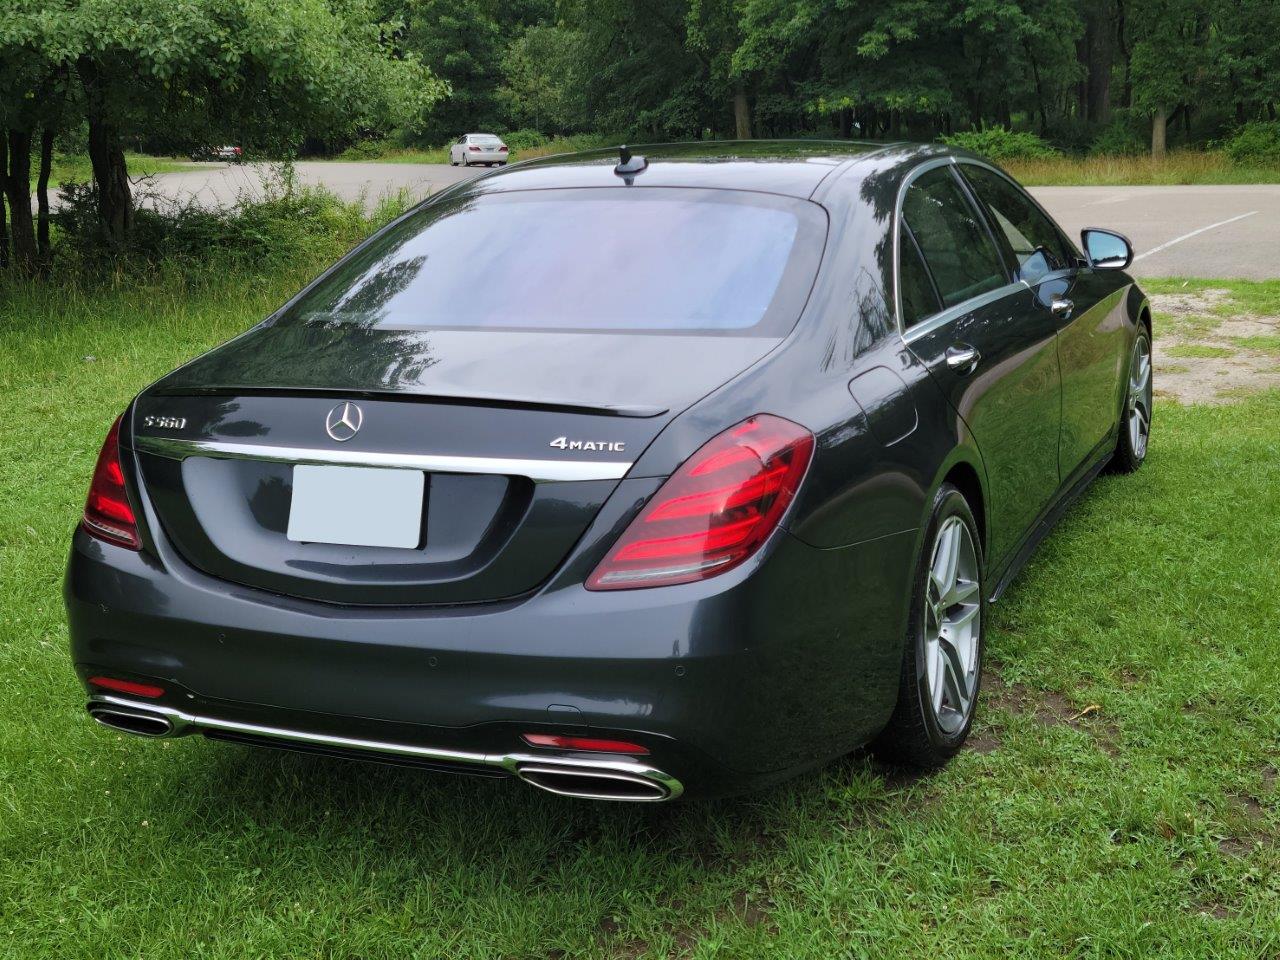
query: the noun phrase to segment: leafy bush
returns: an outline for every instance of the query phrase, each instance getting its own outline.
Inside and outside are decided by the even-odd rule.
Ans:
[[[503,140],[513,153],[544,146],[549,142],[549,138],[537,130],[529,129],[521,129],[501,135]]]
[[[401,145],[393,140],[385,138],[359,140],[349,146],[339,154],[338,159],[346,161],[359,161],[380,159],[393,152],[403,149]]]
[[[1263,122],[1255,121],[1246,124],[1219,145],[1232,161],[1243,165],[1280,163],[1280,121]]]
[[[962,132],[940,138],[947,145],[969,150],[997,161],[1039,159],[1058,156],[1059,152],[1036,134],[1023,131],[1012,131],[1004,127],[996,126],[979,130]]]
[[[1096,156],[1136,156],[1146,153],[1149,148],[1149,141],[1124,118],[1118,117],[1113,120],[1096,135],[1090,144],[1089,153]]]
[[[334,259],[374,230],[407,209],[412,200],[406,193],[383,198],[370,215],[361,201],[347,202],[325,189],[300,185],[287,165],[267,181],[260,195],[244,194],[231,206],[206,208],[191,200],[179,201],[140,190],[133,228],[125,245],[109,243],[98,222],[95,188],[88,184],[69,184],[62,187],[59,207],[53,216],[56,242],[55,261],[60,271],[93,275],[143,272],[157,266],[176,267],[196,273],[246,267],[265,270]]]

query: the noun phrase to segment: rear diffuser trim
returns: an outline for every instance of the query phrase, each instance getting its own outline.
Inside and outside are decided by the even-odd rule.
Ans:
[[[506,773],[553,793],[592,799],[655,803],[677,798],[685,791],[680,780],[644,762],[605,754],[567,754],[489,753],[453,750],[422,745],[379,741],[247,723],[186,712],[175,708],[98,693],[91,698],[87,708],[92,715],[125,712],[131,716],[146,715],[169,722],[170,731],[147,736],[177,737],[192,733],[214,731],[252,739],[277,741],[282,745],[295,744],[326,748],[349,754],[367,754],[369,758],[396,757],[439,763],[460,771],[472,766],[478,774]],[[566,777],[581,777],[585,781],[609,780],[644,785],[653,792],[649,795],[610,796],[595,790],[576,792],[544,786],[535,777],[540,773],[554,773]]]

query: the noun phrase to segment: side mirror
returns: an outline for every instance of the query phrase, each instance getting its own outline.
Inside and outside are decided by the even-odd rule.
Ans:
[[[1123,270],[1130,266],[1134,257],[1134,252],[1130,241],[1124,236],[1116,232],[1100,228],[1085,228],[1081,233],[1084,250],[1092,268],[1099,270]]]

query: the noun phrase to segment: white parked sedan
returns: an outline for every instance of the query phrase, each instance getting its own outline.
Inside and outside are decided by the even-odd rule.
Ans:
[[[482,133],[464,134],[450,146],[450,164],[456,166],[460,164],[465,167],[476,164],[483,164],[487,166],[495,164],[501,166],[507,163],[509,156],[509,147],[497,135]]]

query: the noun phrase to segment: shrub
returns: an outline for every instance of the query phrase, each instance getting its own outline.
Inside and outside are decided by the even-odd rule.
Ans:
[[[393,152],[404,148],[393,140],[385,138],[359,140],[349,146],[338,155],[338,160],[351,161],[374,160],[380,159]]]
[[[537,130],[529,129],[521,129],[501,135],[503,140],[513,153],[544,146],[549,142],[549,138]]]
[[[98,223],[95,190],[90,184],[69,184],[62,187],[59,207],[52,217],[56,233],[55,262],[60,272],[79,272],[91,276],[106,273],[138,273],[157,266],[176,267],[195,273],[244,267],[267,268],[332,260],[379,226],[406,210],[411,201],[407,194],[383,198],[370,215],[362,201],[345,201],[325,189],[300,185],[289,166],[268,179],[259,195],[243,194],[232,206],[207,208],[192,200],[180,201],[139,190],[134,225],[124,246],[108,242]]]
[[[1149,141],[1124,118],[1116,117],[1096,135],[1090,145],[1089,154],[1099,156],[1136,156],[1146,153],[1149,149]]]
[[[1059,152],[1036,134],[1023,131],[1014,131],[997,126],[979,130],[962,132],[942,137],[942,141],[950,146],[966,149],[997,161],[1039,159],[1058,156]]]
[[[1233,162],[1244,165],[1280,163],[1280,121],[1261,122],[1255,121],[1246,124],[1219,145]]]

